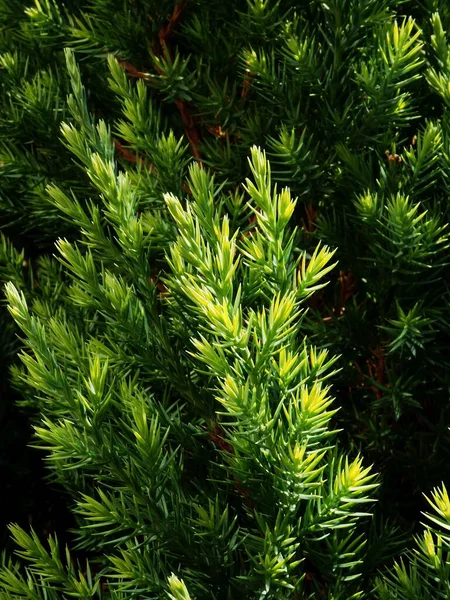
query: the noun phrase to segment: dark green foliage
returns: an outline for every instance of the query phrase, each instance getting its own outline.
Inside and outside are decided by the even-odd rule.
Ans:
[[[424,506],[421,495],[449,479],[449,256],[448,201],[450,165],[450,9],[444,1],[338,0],[297,3],[287,0],[66,2],[43,0],[25,8],[22,2],[0,2],[1,157],[0,220],[12,237],[25,232],[23,256],[3,241],[0,276],[8,285],[10,308],[24,337],[26,376],[13,369],[15,386],[34,414],[38,437],[49,458],[51,475],[73,498],[81,549],[100,563],[94,575],[78,573],[17,529],[13,534],[28,557],[35,592],[19,595],[20,581],[4,570],[5,597],[39,597],[42,576],[49,594],[159,597],[169,585],[173,598],[189,598],[183,583],[169,575],[178,568],[194,598],[374,598],[373,585],[383,599],[447,597],[447,567],[432,556],[448,550],[445,534],[448,500],[444,488],[435,494],[442,513],[439,534],[426,533],[418,547],[398,563],[385,585],[375,581],[376,572],[401,551]],[[316,546],[305,534],[316,513],[326,509],[334,474],[352,469],[340,456],[362,454],[381,476],[373,526],[344,512]],[[329,376],[339,412],[327,414],[329,432],[317,414],[317,440],[328,452],[328,433],[341,428],[339,448],[315,461],[316,449],[298,450],[289,440],[304,418],[291,404],[299,385],[318,385]],[[281,499],[294,493],[292,463],[301,458],[302,478],[313,486],[298,501],[296,525]],[[59,261],[36,256],[35,244],[47,249],[58,239]],[[5,357],[16,351],[12,323],[5,318]]]

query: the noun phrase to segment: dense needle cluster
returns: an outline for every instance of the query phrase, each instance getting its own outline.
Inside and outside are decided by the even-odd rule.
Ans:
[[[35,429],[30,444],[45,458],[49,480],[74,518],[70,534],[10,526],[18,554],[5,553],[0,574],[0,599],[111,598],[234,599],[425,600],[450,596],[450,502],[447,490],[450,475],[449,318],[450,11],[445,1],[341,0],[298,2],[291,0],[95,0],[1,0],[0,5],[0,220],[4,233],[0,245],[0,278],[6,290],[6,305],[0,314],[5,407],[13,393]],[[71,539],[67,551],[57,543],[60,536]]]

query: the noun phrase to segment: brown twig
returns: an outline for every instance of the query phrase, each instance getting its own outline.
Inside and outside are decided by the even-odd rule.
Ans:
[[[302,219],[305,231],[311,233],[315,231],[316,227],[317,209],[313,207],[312,203],[309,203],[305,208],[306,216]]]
[[[198,132],[193,118],[185,100],[177,99],[175,103],[180,112],[181,117],[185,128],[185,133],[190,145],[195,158],[200,159],[200,153],[198,147],[200,143],[200,136]],[[170,19],[166,26],[161,27],[158,37],[161,50],[165,58],[169,53],[169,49],[167,45],[167,38],[172,35],[176,24],[179,20],[184,9],[187,3],[187,0],[176,5]],[[154,63],[154,67],[161,76],[162,71],[158,65]]]
[[[140,71],[130,63],[119,56],[116,56],[117,60],[121,66],[130,76],[134,78],[147,80],[151,79],[151,74]]]
[[[191,146],[192,150],[194,156],[199,160],[201,157],[198,147],[200,143],[200,136],[197,129],[195,125],[194,119],[190,113],[187,103],[183,100],[177,99],[175,103],[179,110],[185,129],[185,133],[188,140]]]
[[[167,38],[173,33],[175,26],[179,20],[182,13],[187,3],[187,0],[185,0],[174,7],[173,13],[169,21],[166,26],[161,27],[159,34],[159,43],[164,54],[165,52]]]
[[[114,139],[114,144],[117,151],[121,158],[135,164],[139,163],[142,166],[146,166],[150,170],[156,175],[158,172],[156,166],[149,161],[146,161],[142,158],[138,157],[134,154],[119,141],[116,139]],[[187,182],[183,182],[181,185],[182,190],[189,195],[193,194]]]
[[[385,363],[384,359],[382,346],[378,344],[375,349],[371,349],[372,355],[373,353],[373,358],[367,361],[369,375],[372,379],[376,380],[379,385],[384,385],[385,371]],[[382,397],[382,392],[378,387],[374,386],[372,388],[376,395],[378,400]]]
[[[175,103],[180,113],[185,129],[185,133],[193,152],[194,157],[199,160],[201,157],[199,150],[200,136],[186,101],[177,98]],[[173,34],[175,26],[178,22],[187,3],[187,0],[176,5],[171,17],[166,25],[162,27],[159,32],[158,37],[160,48],[165,58],[168,53],[167,40],[169,36]],[[151,74],[142,72],[118,55],[117,59],[119,63],[131,77],[147,80],[152,78]],[[157,64],[153,64],[154,69],[161,75],[163,75],[162,69]],[[157,49],[153,48],[154,53],[158,55]]]
[[[385,384],[386,366],[381,344],[378,344],[374,349],[370,349],[373,357],[367,360],[366,361],[368,371],[368,375],[365,374],[357,362],[353,362],[353,366],[358,372],[361,378],[361,382],[357,387],[361,388],[366,387],[365,380],[369,378],[377,382],[379,386],[387,387],[391,384]],[[376,396],[378,400],[382,398],[383,394],[382,390],[377,385],[367,386]]]
[[[243,105],[245,105],[247,98],[247,97],[251,90],[252,84],[251,86],[251,81],[254,77],[255,76],[251,73],[246,73],[248,74],[244,77],[243,84],[241,92],[241,100]]]
[[[132,163],[137,164],[139,159],[139,164],[143,165],[144,161],[142,158],[139,158],[134,154],[119,141],[116,139],[114,139],[114,145],[116,150],[120,157],[127,161]],[[152,164],[150,168],[155,168]]]
[[[157,296],[160,298],[167,296],[169,292],[163,282],[159,281],[156,277],[152,277],[151,276],[150,281],[160,292],[161,293]]]

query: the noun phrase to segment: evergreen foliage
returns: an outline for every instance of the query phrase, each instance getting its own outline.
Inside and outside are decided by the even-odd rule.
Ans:
[[[448,207],[450,156],[450,9],[443,1],[337,0],[300,3],[289,0],[88,1],[35,0],[34,4],[0,1],[1,163],[0,220],[10,238],[1,238],[0,271],[14,323],[4,314],[4,361],[8,363],[20,344],[23,367],[12,367],[12,381],[35,425],[35,444],[45,452],[51,480],[63,489],[77,519],[72,555],[59,548],[56,536],[44,542],[38,534],[11,526],[23,565],[5,558],[0,587],[3,598],[108,597],[233,598],[424,599],[449,597],[448,555],[450,448],[448,274],[450,242]],[[424,493],[432,498],[425,531],[405,553],[412,523],[419,518]]]
[[[174,224],[174,237],[162,294],[150,280],[150,235],[144,216],[136,216],[136,195],[128,178],[110,158],[111,142],[102,122],[90,130],[98,153],[89,152],[88,174],[98,187],[103,202],[104,236],[98,248],[85,232],[86,250],[63,239],[58,244],[61,261],[71,278],[60,292],[65,311],[58,311],[50,294],[48,302],[35,301],[32,311],[13,283],[6,286],[10,310],[33,353],[22,352],[26,373],[15,372],[27,398],[37,397],[42,421],[36,429],[39,446],[46,449],[54,478],[77,498],[78,546],[104,558],[98,578],[81,576],[62,563],[54,540],[48,554],[37,538],[13,528],[13,534],[29,566],[26,572],[37,588],[51,588],[76,597],[92,597],[103,575],[118,592],[157,594],[169,584],[170,573],[179,570],[194,597],[290,596],[327,586],[338,597],[356,594],[355,577],[361,573],[366,540],[358,525],[372,500],[370,493],[377,485],[369,467],[337,450],[330,422],[334,412],[326,381],[335,360],[301,341],[301,306],[331,268],[332,253],[324,246],[309,257],[296,248],[297,233],[287,230],[295,205],[287,188],[277,192],[271,184],[269,164],[260,149],[252,152],[253,181],[246,181],[249,200],[240,202],[241,217],[254,212],[258,220],[248,233],[232,228],[229,218],[223,214],[225,199],[207,171],[196,164],[190,168],[191,203],[185,207],[172,193],[164,197]],[[5,589],[15,593],[28,579],[19,579],[14,567],[6,567],[1,576]],[[81,206],[54,188],[51,194],[66,213],[81,214]],[[277,266],[261,279],[261,255]],[[103,252],[107,242],[117,241],[109,261]],[[304,577],[310,569],[319,571],[310,583]],[[75,129],[66,129],[66,139],[76,140]],[[48,284],[54,288],[62,283],[56,278]],[[307,556],[310,566],[300,568]]]

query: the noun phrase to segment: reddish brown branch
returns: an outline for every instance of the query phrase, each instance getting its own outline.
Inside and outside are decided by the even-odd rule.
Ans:
[[[306,232],[311,233],[315,231],[316,227],[317,210],[313,207],[312,202],[305,207],[306,216],[302,219]]]
[[[226,452],[230,454],[234,451],[231,445],[223,439],[222,434],[220,428],[216,426],[213,431],[209,433],[209,437],[217,447],[221,450]]]
[[[185,100],[177,99],[175,103],[180,112],[181,117],[185,128],[185,134],[188,140],[195,158],[200,159],[200,153],[198,148],[200,141],[200,136]],[[165,58],[169,52],[167,45],[167,38],[173,33],[175,26],[179,20],[184,9],[188,1],[186,0],[175,6],[172,16],[166,26],[161,27],[158,38],[160,46]],[[161,68],[155,63],[154,67],[159,74],[163,75]],[[157,54],[154,49],[155,54]]]
[[[179,99],[174,102],[180,112],[181,117],[185,128],[185,134],[188,140],[195,158],[199,160],[200,158],[199,146],[200,142],[200,136],[188,107],[186,101]],[[160,46],[165,57],[168,52],[167,43],[167,39],[173,32],[188,1],[185,0],[175,6],[171,17],[166,26],[161,27],[158,37]],[[140,71],[134,66],[118,56],[117,59],[121,65],[131,77],[147,80],[151,79],[152,75]],[[164,74],[158,64],[154,63],[153,66],[160,76]],[[157,56],[158,52],[153,48],[154,52]]]
[[[185,0],[174,7],[173,13],[169,21],[166,26],[161,27],[159,34],[159,42],[162,50],[165,51],[166,42],[168,37],[172,34],[176,25],[179,20],[182,13],[187,3],[187,0]]]
[[[146,166],[150,170],[156,175],[158,172],[157,168],[150,162],[146,161],[142,158],[138,157],[134,154],[120,142],[114,138],[114,144],[117,151],[120,157],[127,161],[132,163],[137,164],[138,160],[141,166]],[[191,189],[187,183],[183,182],[181,185],[182,190],[187,194],[191,195]]]
[[[365,381],[369,378],[377,382],[378,385],[367,386],[367,388],[374,392],[375,395],[378,400],[383,396],[383,393],[379,386],[386,387],[390,387],[390,384],[385,384],[386,368],[382,345],[378,344],[371,352],[373,356],[371,359],[366,360],[368,375],[364,374],[358,363],[354,361],[353,365],[358,372],[361,378],[358,388],[366,387]]]
[[[241,92],[241,99],[243,104],[245,104],[247,97],[251,90],[252,84],[251,82],[254,77],[253,73],[248,73],[244,78],[243,82],[243,86]]]
[[[175,103],[179,110],[185,129],[185,133],[188,140],[191,146],[192,150],[194,156],[199,160],[201,157],[198,147],[200,143],[200,136],[197,129],[193,118],[185,101],[179,99],[175,101]]]
[[[163,282],[159,281],[158,281],[156,277],[152,277],[151,276],[150,281],[160,292],[159,296],[157,297],[161,298],[168,295],[168,291]]]
[[[119,56],[116,57],[118,61],[121,66],[130,76],[135,78],[147,80],[151,78],[151,75],[140,71],[130,63],[125,60]]]
[[[132,163],[137,164],[138,160],[138,157],[134,154],[119,141],[116,139],[114,139],[114,143],[116,150],[120,157],[127,161]],[[142,158],[139,158],[139,162],[142,165],[144,162]],[[152,164],[150,168],[154,168]]]

